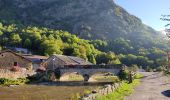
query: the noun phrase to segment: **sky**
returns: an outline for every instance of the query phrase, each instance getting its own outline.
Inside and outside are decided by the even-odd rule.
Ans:
[[[150,26],[156,30],[158,31],[166,29],[165,28],[164,26],[168,23],[160,20],[162,14],[170,14],[170,0],[114,0],[116,3],[117,4],[124,8],[127,11],[131,14],[136,16],[141,19],[143,23]]]

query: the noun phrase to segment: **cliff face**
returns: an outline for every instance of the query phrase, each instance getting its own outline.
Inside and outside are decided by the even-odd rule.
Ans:
[[[21,23],[27,25],[35,25],[49,27],[51,28],[65,30],[75,34],[83,38],[90,39],[113,39],[118,37],[122,37],[129,38],[133,37],[144,36],[141,34],[154,35],[156,32],[152,29],[142,24],[141,20],[135,16],[131,15],[122,8],[119,6],[115,4],[113,0],[0,0],[0,19],[3,20],[8,20],[8,21]]]

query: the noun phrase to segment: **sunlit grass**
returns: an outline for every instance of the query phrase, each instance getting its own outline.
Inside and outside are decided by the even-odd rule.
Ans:
[[[134,78],[136,79],[140,79],[144,77],[144,75],[142,74],[137,73]]]
[[[133,93],[134,89],[135,86],[139,85],[140,81],[139,79],[136,79],[132,82],[134,83],[128,84],[128,82],[123,82],[122,86],[116,90],[112,93],[105,96],[103,96],[99,95],[97,98],[97,100],[123,100],[124,98],[124,96],[128,96],[128,95]]]
[[[127,96],[133,93],[134,92],[134,88],[138,85],[140,84],[140,78],[144,77],[143,76],[142,74],[136,74],[135,78],[133,82],[134,83],[128,84],[128,82],[127,81],[123,81],[122,84],[122,86],[114,91],[113,93],[103,96],[102,95],[98,95],[97,100],[123,100],[125,96]]]
[[[99,82],[118,82],[119,80],[117,76],[96,76],[92,77],[92,78]]]

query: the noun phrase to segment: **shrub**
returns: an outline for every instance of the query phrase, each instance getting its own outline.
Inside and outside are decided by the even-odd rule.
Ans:
[[[0,78],[0,85],[18,85],[27,83],[29,80],[25,78],[19,78],[15,80],[12,79]]]
[[[122,80],[128,80],[129,75],[129,71],[126,69],[124,70],[120,70],[120,72],[118,74],[119,79]]]
[[[157,68],[156,71],[160,72],[165,70],[165,67],[161,66]]]

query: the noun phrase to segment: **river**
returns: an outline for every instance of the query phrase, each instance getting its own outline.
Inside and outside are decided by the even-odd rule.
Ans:
[[[56,83],[52,82],[54,83],[45,83],[30,85],[25,85],[10,87],[0,86],[0,100],[69,100],[71,96],[72,97],[75,96],[76,93],[84,93],[84,91],[91,90],[92,90],[104,84],[88,84],[72,82],[69,82],[69,84],[63,83]]]

